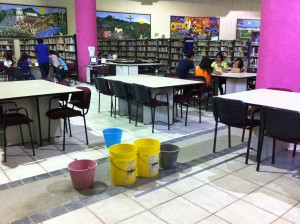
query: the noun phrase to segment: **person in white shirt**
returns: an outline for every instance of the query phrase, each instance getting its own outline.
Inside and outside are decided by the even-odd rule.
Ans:
[[[64,69],[62,65],[60,64],[59,59],[59,55],[58,57],[57,53],[52,50],[49,51],[49,55],[50,63],[53,65],[54,69],[55,77],[57,78],[58,82],[64,81],[63,80],[64,76]]]

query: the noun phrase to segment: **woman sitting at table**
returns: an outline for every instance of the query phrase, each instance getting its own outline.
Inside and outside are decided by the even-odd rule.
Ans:
[[[18,61],[17,66],[21,68],[22,70],[23,76],[24,74],[25,79],[30,80],[35,80],[35,77],[31,72],[30,66],[29,66],[31,62],[27,54],[26,53],[22,53],[21,56]]]
[[[208,56],[203,56],[205,57],[202,57],[201,61],[197,67],[196,67],[195,71],[195,75],[197,76],[201,76],[205,77],[206,81],[206,87],[210,87],[211,85],[211,67],[210,60]]]
[[[239,68],[240,70],[240,72],[244,72],[245,70],[244,63],[242,59],[243,58],[238,58],[236,59],[235,60],[235,61],[233,65],[234,68]]]
[[[4,61],[4,66],[8,68],[16,66],[16,61],[14,60],[14,56],[12,51],[8,51],[6,55],[6,59]]]
[[[223,54],[220,52],[219,51],[216,55],[216,61],[211,64],[211,66],[213,69],[213,73],[219,75],[226,71],[227,65],[225,61],[223,61]],[[226,79],[220,77],[219,80],[219,90],[221,95],[223,95],[223,89],[222,85],[225,84],[226,84]]]

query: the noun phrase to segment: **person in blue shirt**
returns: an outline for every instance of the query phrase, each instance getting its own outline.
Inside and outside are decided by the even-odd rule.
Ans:
[[[31,73],[31,70],[29,66],[30,64],[30,59],[29,59],[27,54],[26,53],[22,53],[21,56],[18,61],[17,66],[21,68],[22,70],[23,76],[24,74],[25,79],[30,80],[35,80],[35,76]]]
[[[186,78],[190,71],[194,71],[195,68],[194,65],[193,61],[194,57],[194,52],[192,51],[190,52],[188,52],[185,59],[182,59],[179,63],[176,69],[176,75],[180,77],[182,79],[186,79]]]
[[[37,38],[37,43],[35,46],[35,51],[37,54],[38,62],[42,78],[45,79],[47,79],[49,71],[49,63],[48,50],[49,50],[47,45],[45,44],[43,44],[43,39],[39,38],[38,40]]]

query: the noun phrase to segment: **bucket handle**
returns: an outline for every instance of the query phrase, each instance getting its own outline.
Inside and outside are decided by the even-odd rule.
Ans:
[[[136,169],[136,165],[134,169],[130,170],[124,170],[117,166],[111,158],[110,160],[113,166],[120,170],[121,171],[126,172],[126,173],[131,175]]]

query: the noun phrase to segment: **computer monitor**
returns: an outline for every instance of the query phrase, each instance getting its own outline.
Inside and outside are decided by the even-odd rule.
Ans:
[[[93,64],[98,64],[98,58],[95,56],[91,56],[90,58],[90,62],[91,66]]]

